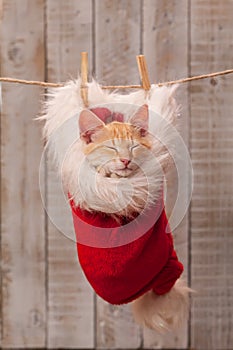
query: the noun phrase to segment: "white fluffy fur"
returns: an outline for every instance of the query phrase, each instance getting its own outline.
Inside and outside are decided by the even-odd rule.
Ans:
[[[88,84],[88,91],[89,107],[106,107],[113,111],[123,113],[126,122],[142,104],[147,103],[149,108],[149,130],[155,137],[151,156],[143,163],[143,170],[146,176],[142,176],[140,171],[136,172],[130,181],[130,187],[127,179],[116,179],[103,177],[92,169],[82,153],[82,144],[79,138],[78,121],[78,115],[84,107],[80,94],[80,79],[68,83],[63,87],[54,89],[49,92],[47,101],[44,106],[44,114],[40,119],[45,119],[44,135],[48,143],[48,147],[54,158],[59,171],[62,176],[63,183],[66,191],[70,193],[76,204],[87,210],[96,210],[113,214],[119,211],[121,215],[127,215],[132,211],[137,212],[141,211],[141,206],[137,205],[136,197],[140,198],[140,202],[144,201],[149,205],[157,201],[163,181],[163,170],[168,162],[169,155],[163,146],[156,138],[161,139],[169,150],[173,149],[175,135],[173,131],[176,124],[178,108],[173,95],[176,87],[159,87],[152,85],[149,96],[145,99],[145,92],[141,90],[125,95],[105,91],[94,81]],[[133,186],[136,196],[130,200]],[[149,198],[145,189],[149,183]]]
[[[173,97],[176,87],[159,87],[152,85],[149,96],[145,99],[145,92],[142,90],[125,95],[105,91],[94,81],[88,84],[88,91],[89,107],[107,107],[113,111],[123,113],[126,122],[142,104],[147,103],[149,108],[149,130],[155,137],[151,156],[143,163],[143,170],[147,176],[142,175],[141,171],[137,171],[130,179],[130,186],[127,178],[118,179],[103,177],[95,172],[90,166],[82,152],[82,143],[79,138],[78,119],[80,111],[84,108],[80,93],[80,79],[68,83],[63,87],[54,89],[50,91],[44,106],[44,114],[40,119],[45,120],[44,133],[50,153],[53,155],[58,170],[62,175],[65,190],[71,194],[76,204],[88,210],[94,210],[112,213],[119,212],[123,215],[128,215],[132,210],[140,212],[141,206],[137,203],[137,198],[150,204],[155,203],[158,199],[163,182],[163,174],[161,170],[166,168],[169,156],[165,147],[172,151],[176,135],[173,131],[176,125],[178,108],[176,102]],[[147,293],[133,303],[135,318],[142,324],[160,331],[171,329],[187,317],[188,299],[189,289],[182,283],[178,281],[168,294],[159,297],[152,292]],[[160,138],[166,147],[162,145],[156,138]],[[134,197],[132,197],[132,185],[134,189]],[[147,183],[149,187],[149,193],[147,193]]]
[[[174,330],[178,327],[183,325],[187,321],[189,308],[189,295],[192,290],[186,286],[185,282],[180,279],[176,281],[176,282],[172,289],[167,293],[163,295],[157,295],[152,291],[147,292],[132,303],[133,311],[135,319],[138,323],[149,328],[154,329],[161,333],[170,330]]]

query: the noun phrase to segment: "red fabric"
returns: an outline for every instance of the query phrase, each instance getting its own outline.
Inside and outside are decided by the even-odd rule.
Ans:
[[[183,265],[179,262],[173,246],[173,242],[172,235],[165,232],[168,222],[166,215],[165,210],[163,209],[156,223],[143,235],[130,243],[112,248],[99,248],[82,244],[79,243],[79,235],[87,233],[89,225],[82,225],[81,232],[78,221],[81,220],[96,227],[114,228],[113,234],[117,236],[120,224],[110,217],[100,213],[91,213],[74,206],[74,203],[71,201],[72,212],[77,240],[77,247],[80,264],[89,282],[98,295],[111,304],[121,304],[130,302],[151,289],[157,294],[165,294],[170,290],[183,271]],[[97,235],[94,239],[99,239]]]

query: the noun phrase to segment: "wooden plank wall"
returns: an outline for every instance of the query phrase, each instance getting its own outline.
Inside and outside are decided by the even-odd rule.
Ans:
[[[233,261],[233,184],[232,180],[233,172],[233,116],[232,102],[233,78],[222,77],[222,78],[200,81],[191,84],[191,152],[195,177],[194,182],[195,186],[191,210],[191,221],[192,253],[191,275],[192,285],[198,292],[193,301],[192,316],[191,343],[194,348],[209,349],[231,349],[233,345],[233,315],[232,311],[233,299],[233,277],[231,268]],[[220,2],[216,0],[203,1],[199,0],[191,3],[191,75],[201,74],[207,71],[223,70],[232,65],[233,59],[233,1]]]
[[[41,131],[39,127],[33,120],[38,111],[41,90],[36,87],[22,86],[3,84],[3,105],[1,122],[1,182],[2,224],[1,247],[2,311],[2,347],[12,347],[22,348],[43,347],[45,343],[46,316],[45,303],[46,294],[45,287],[45,244],[44,213],[38,185],[38,166],[42,152]],[[2,6],[1,59],[1,75],[37,80],[43,80],[45,71],[44,60],[44,5],[43,0],[25,1],[3,1]]]
[[[41,125],[32,120],[38,112],[42,90],[36,87],[2,84],[3,108],[1,114],[1,263],[1,325],[0,348],[123,349],[161,349],[232,350],[233,338],[233,278],[232,274],[233,228],[233,189],[232,184],[233,162],[233,127],[232,104],[233,76],[225,76],[220,78],[203,80],[180,86],[177,98],[182,105],[181,133],[190,150],[194,169],[194,190],[190,212],[174,232],[177,250],[185,266],[185,275],[190,279],[192,287],[199,292],[193,296],[190,322],[181,331],[166,336],[162,336],[148,330],[143,330],[133,322],[129,305],[114,307],[97,298],[85,280],[77,262],[75,243],[61,234],[44,213],[39,190],[39,165],[43,147],[41,136]],[[233,0],[118,0],[66,0],[0,0],[1,40],[0,45],[1,75],[35,80],[62,81],[76,77],[80,63],[80,52],[86,50],[89,54],[89,69],[99,81],[108,84],[127,84],[139,82],[135,56],[143,52],[147,59],[151,81],[162,81],[224,69],[232,68],[233,19]],[[71,229],[62,211],[62,202],[56,190],[56,177],[50,159],[46,157],[45,174],[46,202],[50,213],[59,219],[61,225]],[[167,210],[170,214],[176,195],[176,178],[171,174]],[[184,184],[183,200],[187,200],[188,184]]]

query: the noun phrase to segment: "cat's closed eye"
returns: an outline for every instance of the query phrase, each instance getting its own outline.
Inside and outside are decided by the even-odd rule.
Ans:
[[[106,146],[105,144],[105,148],[111,149],[117,152],[118,151],[116,147],[110,146]]]
[[[131,151],[139,147],[141,145],[138,144],[133,145],[131,148],[130,146],[130,151]]]
[[[118,152],[118,149],[116,147],[110,146],[105,145],[105,148],[113,150],[116,152]],[[139,145],[141,144],[136,144],[132,146],[128,149],[132,152],[134,149],[135,149],[141,146]]]

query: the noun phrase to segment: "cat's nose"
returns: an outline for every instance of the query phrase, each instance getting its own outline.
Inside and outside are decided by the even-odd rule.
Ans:
[[[121,158],[120,160],[125,166],[126,168],[130,162],[130,160],[125,158]]]

